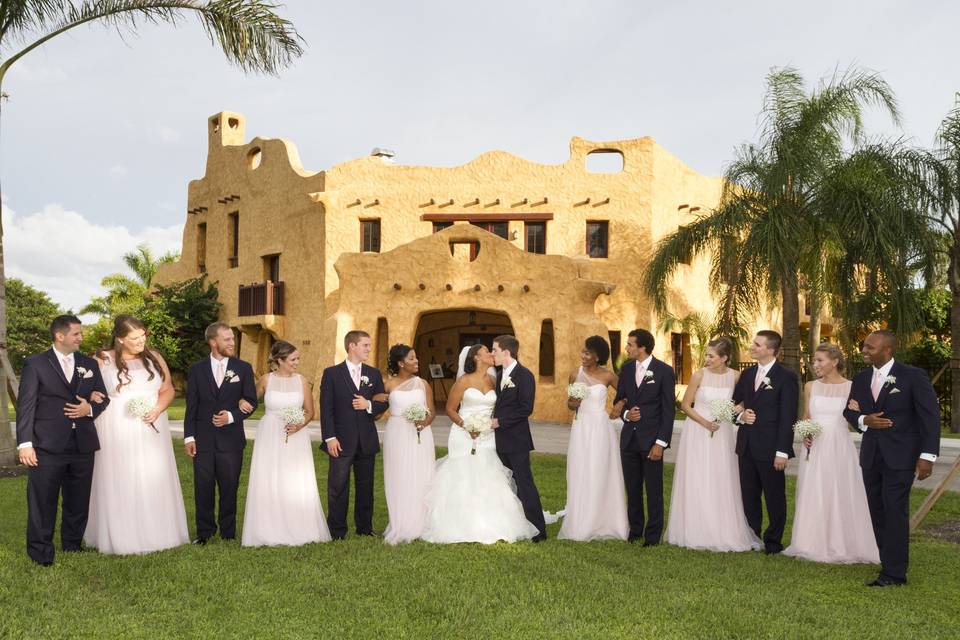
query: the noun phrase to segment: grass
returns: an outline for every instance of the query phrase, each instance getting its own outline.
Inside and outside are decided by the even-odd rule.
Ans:
[[[24,555],[25,477],[0,479],[0,597],[5,615],[0,618],[0,638],[68,638],[94,636],[108,638],[238,637],[437,638],[461,637],[584,638],[839,638],[908,637],[955,637],[960,613],[960,547],[920,532],[912,539],[909,587],[873,591],[862,584],[877,573],[872,565],[830,566],[755,553],[725,554],[692,551],[664,545],[650,549],[618,542],[577,543],[555,540],[559,525],[549,526],[550,540],[543,544],[435,545],[419,542],[391,549],[378,540],[349,537],[346,541],[293,548],[242,549],[237,542],[216,542],[205,547],[188,546],[140,557],[107,557],[96,553],[60,554],[53,568],[36,567]],[[565,459],[561,456],[534,455],[534,471],[546,509],[555,510],[565,502]],[[960,495],[949,493],[940,501],[927,526],[960,518]],[[382,467],[378,467],[375,529],[383,531],[387,520],[382,489]],[[183,494],[192,497],[192,471],[176,446]],[[318,483],[324,488],[328,461],[316,452]],[[913,491],[914,509],[925,492]],[[192,499],[185,500],[192,529]],[[241,486],[246,487],[250,447]],[[667,467],[667,492],[673,467]]]

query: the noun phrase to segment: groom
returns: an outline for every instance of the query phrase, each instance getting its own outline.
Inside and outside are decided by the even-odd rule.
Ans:
[[[110,402],[96,360],[77,353],[82,340],[81,321],[74,316],[64,315],[54,319],[50,327],[53,345],[50,350],[28,358],[22,371],[18,395],[16,427],[19,459],[28,468],[27,491],[28,514],[27,531],[27,553],[32,560],[42,566],[52,566],[55,554],[53,540],[59,499],[62,491],[62,510],[61,539],[63,551],[79,551],[87,522],[95,453],[100,447],[94,421]],[[102,402],[89,402],[94,391],[104,395]]]
[[[194,364],[188,372],[186,406],[184,421],[184,445],[186,454],[193,459],[197,538],[193,544],[204,545],[219,529],[221,540],[235,539],[236,534],[237,495],[246,441],[244,430],[244,413],[240,408],[240,401],[245,400],[250,406],[248,413],[254,411],[258,403],[253,370],[248,363],[234,357],[235,341],[233,330],[225,322],[216,322],[207,327],[205,334],[210,350],[210,356]],[[216,490],[219,489],[219,521],[214,517]]]
[[[531,539],[535,542],[546,540],[545,522],[540,497],[531,472],[529,452],[534,449],[529,421],[529,417],[533,410],[535,397],[535,381],[532,373],[518,362],[519,341],[512,335],[501,335],[494,339],[492,352],[497,366],[496,393],[497,397],[493,417],[497,453],[503,465],[512,471],[517,487],[517,494],[523,506],[526,519],[538,529],[539,533]]]
[[[860,461],[872,522],[881,560],[881,574],[867,586],[882,587],[906,584],[909,535],[909,496],[915,474],[920,481],[930,476],[939,451],[940,413],[936,393],[926,373],[920,369],[894,361],[897,338],[890,330],[872,332],[865,340],[862,349],[865,363],[873,366],[854,377],[849,400],[855,400],[860,410],[845,409],[844,417],[864,433],[860,450]]]
[[[743,371],[734,389],[733,402],[744,407],[736,419],[739,425],[736,442],[743,507],[748,524],[759,537],[762,521],[761,496],[765,499],[769,521],[767,529],[763,532],[764,550],[765,554],[777,554],[783,550],[782,538],[787,518],[786,483],[784,471],[790,458],[794,457],[792,428],[797,419],[799,394],[799,382],[797,374],[776,362],[782,340],[780,334],[771,330],[761,330],[756,334],[750,347],[750,355],[757,363]]]
[[[389,408],[387,403],[372,399],[375,395],[384,393],[384,384],[379,370],[364,363],[370,355],[372,344],[369,333],[359,330],[351,330],[346,335],[343,343],[348,356],[344,362],[325,369],[322,375],[320,394],[321,429],[324,442],[321,446],[329,455],[328,492],[328,526],[333,539],[343,539],[348,531],[346,520],[349,502],[349,475],[353,468],[356,488],[354,519],[357,535],[375,536],[372,525],[374,497],[374,482],[376,455],[380,450],[375,417]]]

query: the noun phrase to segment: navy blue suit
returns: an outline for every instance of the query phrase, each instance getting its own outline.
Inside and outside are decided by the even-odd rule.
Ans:
[[[754,411],[756,419],[753,425],[739,424],[736,441],[743,507],[748,524],[757,535],[761,536],[762,514],[761,498],[766,502],[769,523],[762,535],[766,550],[777,553],[783,550],[782,539],[787,517],[785,472],[776,470],[773,465],[777,452],[787,453],[789,459],[795,456],[793,449],[793,426],[797,420],[799,400],[799,380],[795,372],[774,361],[767,373],[769,384],[763,382],[758,390],[755,386],[758,368],[755,364],[743,371],[734,389],[733,402]]]
[[[387,410],[389,403],[372,400],[373,396],[384,393],[384,384],[380,370],[365,364],[361,364],[361,380],[359,388],[354,384],[346,361],[325,369],[321,378],[320,401],[320,414],[323,443],[320,447],[327,451],[326,440],[336,437],[342,449],[338,457],[329,456],[328,491],[328,526],[333,538],[343,538],[347,532],[346,520],[349,503],[349,474],[353,467],[356,486],[354,513],[356,532],[360,535],[373,533],[372,522],[373,513],[375,460],[380,446],[374,417]],[[371,411],[353,409],[352,403],[355,395],[359,395],[371,402]]]
[[[920,453],[939,454],[940,436],[940,412],[936,393],[925,371],[894,361],[889,374],[896,380],[884,383],[875,402],[871,388],[874,372],[872,367],[854,376],[849,397],[860,405],[860,411],[844,410],[844,416],[852,425],[858,426],[860,416],[880,412],[894,423],[890,429],[867,429],[863,436],[860,449],[860,460],[874,531],[880,554],[882,577],[896,581],[905,581],[907,572],[909,533],[909,495]]]
[[[258,403],[254,373],[250,364],[237,358],[228,358],[224,372],[232,372],[234,376],[226,376],[218,388],[213,372],[210,357],[194,363],[188,372],[186,406],[184,421],[184,436],[195,438],[197,450],[193,460],[197,534],[199,538],[210,538],[219,528],[221,539],[231,539],[236,537],[237,496],[246,440],[244,430],[244,414],[239,408],[240,399],[245,400],[256,408]],[[214,427],[212,417],[224,409],[233,416],[233,422],[221,427]],[[219,518],[215,516],[216,490],[219,490]]]
[[[110,398],[104,397],[102,403],[91,403],[93,416],[71,420],[64,415],[65,405],[78,403],[77,396],[88,399],[95,390],[106,396],[106,391],[97,361],[78,353],[74,353],[74,371],[72,380],[67,381],[57,355],[51,350],[27,358],[22,372],[18,394],[16,428],[18,445],[30,441],[37,454],[38,466],[28,468],[27,495],[28,506],[27,553],[35,562],[48,563],[54,560],[53,532],[56,524],[58,498],[63,494],[63,519],[61,527],[61,542],[64,550],[76,550],[80,548],[87,521],[95,451],[100,448],[94,420],[107,406]]]
[[[493,415],[499,425],[495,432],[496,449],[501,462],[512,471],[517,487],[517,494],[523,506],[526,519],[539,529],[538,539],[546,539],[546,532],[541,500],[531,470],[529,453],[534,447],[529,421],[534,406],[536,385],[533,374],[517,361],[509,375],[510,384],[503,388],[503,368],[497,367],[496,388],[497,397]]]
[[[620,441],[622,467],[628,503],[629,539],[634,541],[642,536],[646,544],[658,544],[661,538],[664,522],[663,477],[663,460],[651,460],[646,457],[658,439],[670,445],[675,414],[675,376],[673,368],[656,358],[652,358],[640,386],[636,385],[637,360],[627,361],[621,369],[614,403],[625,401],[621,417],[631,408],[638,407],[642,416],[635,423],[624,419]],[[647,495],[646,518],[644,511],[644,488]]]

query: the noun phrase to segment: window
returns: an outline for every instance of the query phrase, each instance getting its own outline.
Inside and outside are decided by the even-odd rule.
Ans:
[[[553,382],[553,378],[555,373],[555,358],[554,329],[552,320],[548,319],[542,321],[539,348],[539,368],[538,372],[542,382]]]
[[[472,225],[479,227],[504,239],[508,239],[508,222],[471,222]]]
[[[611,352],[611,363],[615,363],[620,354],[622,348],[621,339],[621,331],[609,331],[608,334]]]
[[[206,237],[207,227],[206,223],[197,224],[197,268],[200,273],[206,273]]]
[[[546,222],[526,222],[524,226],[525,230],[525,244],[527,252],[538,254],[545,254],[546,226]]]
[[[623,171],[624,167],[624,157],[621,151],[613,149],[598,149],[588,153],[586,160],[586,170],[591,173],[619,173]]]
[[[228,262],[230,268],[236,268],[238,264],[239,234],[239,212],[228,213],[229,222],[228,231]]]
[[[608,258],[608,221],[588,221],[586,229],[586,246],[588,256],[592,258]]]
[[[436,233],[453,226],[454,222],[443,221],[445,222],[438,222],[436,221],[432,223],[433,227],[433,233]]]
[[[373,220],[361,220],[361,252],[380,252],[381,242],[381,234],[380,219]]]
[[[279,253],[274,255],[266,256],[263,258],[264,266],[264,280],[276,283],[280,281],[280,257]]]

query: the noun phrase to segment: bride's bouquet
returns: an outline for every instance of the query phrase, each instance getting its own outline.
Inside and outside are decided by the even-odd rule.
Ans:
[[[475,413],[464,418],[463,427],[473,437],[473,444],[471,454],[475,456],[476,450],[476,439],[480,436],[492,430],[492,421],[490,416],[484,413]]]
[[[728,399],[717,399],[709,402],[709,410],[714,420],[719,423],[733,423],[735,406],[732,400]],[[711,431],[710,437],[713,438],[715,432]]]
[[[303,423],[306,417],[304,409],[300,406],[290,406],[281,408],[279,416],[286,426],[294,425],[298,425]],[[288,443],[289,437],[289,432],[286,432],[285,437],[285,444]]]
[[[154,409],[154,403],[144,396],[131,399],[127,404],[126,409],[131,416],[142,420],[144,418]],[[152,422],[147,423],[156,433],[160,433]]]
[[[404,419],[416,425],[425,420],[430,413],[426,406],[419,404],[412,404],[405,409],[402,415]],[[417,440],[419,445],[421,441],[420,434],[422,427],[417,425]]]
[[[793,431],[802,439],[814,439],[821,434],[823,430],[821,425],[817,422],[808,418],[807,420],[800,420],[793,425]],[[809,460],[810,451],[810,447],[806,447],[807,452],[805,460]]]
[[[589,389],[586,384],[580,382],[576,382],[569,385],[567,389],[568,397],[583,401],[589,394]]]

